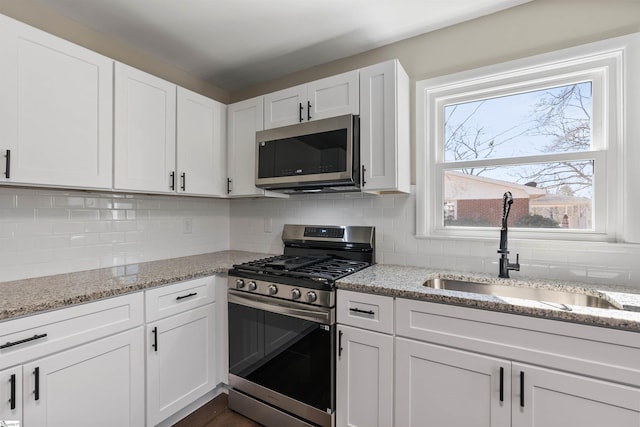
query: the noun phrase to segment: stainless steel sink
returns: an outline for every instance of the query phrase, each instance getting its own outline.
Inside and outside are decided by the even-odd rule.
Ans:
[[[557,308],[565,310],[571,310],[570,306],[578,306],[609,309],[619,309],[606,300],[606,299],[595,296],[578,293],[545,289],[520,287],[496,284],[486,284],[470,281],[437,278],[426,281],[423,285],[436,289],[441,289],[481,294],[492,295],[498,297],[506,297],[517,298],[536,301],[549,304]]]

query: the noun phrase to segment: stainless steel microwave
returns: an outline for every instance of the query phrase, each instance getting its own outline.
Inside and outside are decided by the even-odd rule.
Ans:
[[[256,186],[264,189],[288,193],[360,191],[360,183],[359,116],[346,115],[256,132]]]

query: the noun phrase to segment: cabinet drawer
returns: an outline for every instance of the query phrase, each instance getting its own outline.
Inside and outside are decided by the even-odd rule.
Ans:
[[[94,340],[138,326],[143,323],[143,296],[142,292],[98,301],[0,323],[0,345],[5,347],[0,349],[0,369],[17,364]]]
[[[390,334],[394,333],[394,301],[392,297],[355,292],[349,291],[337,290],[337,319],[338,323]]]
[[[214,277],[210,276],[182,282],[149,290],[145,292],[146,304],[145,313],[147,322],[153,321],[198,307],[215,302],[215,294]]]

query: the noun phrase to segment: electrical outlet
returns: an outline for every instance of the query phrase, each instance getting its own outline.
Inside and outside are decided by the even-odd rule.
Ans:
[[[183,221],[183,234],[191,234],[192,232],[192,219],[190,218],[185,218]]]

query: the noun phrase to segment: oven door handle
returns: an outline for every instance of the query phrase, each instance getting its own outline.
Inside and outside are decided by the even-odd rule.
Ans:
[[[244,292],[228,289],[228,302],[250,307],[269,312],[311,321],[322,324],[335,324],[335,318],[334,309],[310,306],[308,307],[300,307],[300,303],[290,302],[260,295],[248,294]]]

